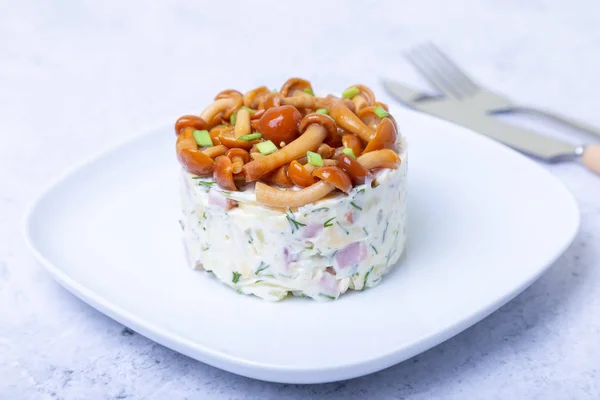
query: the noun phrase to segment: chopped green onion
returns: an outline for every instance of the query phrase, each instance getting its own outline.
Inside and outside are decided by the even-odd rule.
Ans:
[[[254,140],[259,139],[263,136],[262,135],[261,133],[251,133],[253,134],[244,135],[239,137],[237,140],[250,141]]]
[[[233,113],[230,117],[230,122],[232,126],[235,126],[237,118],[237,111]]]
[[[194,138],[197,144],[202,147],[211,146],[213,146],[213,143],[209,133],[207,130],[194,130],[193,133]]]
[[[254,110],[244,105],[244,106],[241,107],[241,109],[244,109],[248,111],[251,115],[255,113],[257,111],[255,110]]]
[[[389,116],[390,114],[382,107],[380,106],[378,106],[374,109],[374,113],[380,118],[384,118]]]
[[[275,145],[272,141],[269,140],[264,142],[259,143],[256,145],[259,151],[264,155],[268,155],[273,153],[277,151],[277,147]]]
[[[307,154],[306,152],[308,163],[310,164],[317,167],[321,167],[324,165],[323,160],[320,154],[311,151],[307,151]]]
[[[233,274],[232,283],[238,283],[241,276],[241,273],[234,271]]]
[[[329,113],[328,109],[322,108],[317,110],[316,109],[316,113],[327,115],[329,114]]]
[[[355,160],[356,160],[356,157],[354,153],[352,148],[344,148],[342,151],[343,153],[347,155],[351,158]]]
[[[306,88],[302,90],[305,91],[303,92],[310,94],[308,95],[314,96],[314,93],[312,89],[310,88]]]
[[[334,217],[332,218],[331,218],[326,221],[325,220],[324,227],[329,227],[333,226],[333,225],[332,221],[336,218]]]
[[[343,98],[351,99],[360,93],[360,89],[356,87],[351,87],[347,89],[342,93]]]
[[[362,211],[362,208],[355,203],[354,202],[350,202],[351,205],[355,208]]]

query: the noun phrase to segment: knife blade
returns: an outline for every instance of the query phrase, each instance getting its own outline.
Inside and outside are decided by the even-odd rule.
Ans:
[[[498,141],[514,149],[549,162],[558,161],[567,158],[574,158],[582,155],[584,148],[564,141],[542,135],[530,130],[505,123],[492,116],[465,106],[459,101],[449,100],[439,96],[433,96],[422,93],[395,81],[383,80],[383,86],[391,96],[408,106],[415,109],[468,128]]]

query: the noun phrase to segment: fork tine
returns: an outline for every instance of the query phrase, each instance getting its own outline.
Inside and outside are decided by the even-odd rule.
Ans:
[[[460,98],[461,96],[459,92],[447,81],[443,75],[438,72],[435,63],[431,63],[431,61],[422,47],[418,47],[405,55],[407,59],[423,76],[431,85],[446,95],[453,98]]]
[[[421,73],[427,82],[432,86],[447,96],[454,97],[454,98],[458,97],[457,93],[444,82],[442,78],[429,64],[426,58],[423,58],[417,49],[404,54],[408,61],[415,69]]]
[[[434,44],[430,42],[426,45],[432,56],[436,58],[441,70],[445,70],[444,75],[448,77],[448,79],[454,82],[456,86],[457,86],[468,95],[473,93],[479,90],[479,86],[454,62],[440,49]]]

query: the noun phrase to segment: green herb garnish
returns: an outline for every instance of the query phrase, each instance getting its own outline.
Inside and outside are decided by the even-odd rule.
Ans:
[[[237,119],[237,111],[233,113],[232,113],[230,117],[230,122],[232,126],[235,126]]]
[[[308,95],[314,96],[314,93],[312,89],[310,88],[306,88],[302,90],[305,91],[303,92],[310,94]]]
[[[351,99],[360,93],[360,89],[356,87],[351,87],[347,89],[342,93],[343,98]]]
[[[309,241],[310,245],[306,246],[305,248],[309,250],[315,249],[314,248],[314,243],[310,242]]]
[[[259,139],[263,136],[262,135],[261,133],[251,133],[253,134],[244,135],[239,137],[237,140],[250,141],[254,140]]]
[[[342,226],[337,220],[336,223],[347,235],[349,235],[349,231]]]
[[[365,277],[363,287],[361,290],[362,292],[366,287],[369,274],[373,271],[374,267],[370,267],[372,268],[365,274]]]
[[[315,209],[311,212],[327,211],[330,209],[327,207],[322,207],[320,208]]]
[[[356,160],[356,157],[354,153],[352,148],[345,148],[341,151],[345,154],[354,160]]]
[[[320,154],[311,151],[307,151],[306,156],[307,154],[307,159],[308,163],[312,165],[317,167],[321,167],[324,165],[323,160]]]
[[[319,295],[329,299],[332,300],[336,300],[336,297],[322,293],[319,293]]]
[[[286,214],[286,218],[292,225],[292,232],[294,232],[294,227],[297,231],[300,227],[306,226],[306,224],[301,223],[297,221],[293,218],[295,216],[292,214],[291,218],[289,214]]]
[[[277,151],[277,147],[275,145],[272,141],[269,140],[264,142],[259,143],[256,145],[258,150],[264,155],[268,155],[273,153]]]
[[[378,253],[378,252],[376,248],[374,247],[376,246],[371,245],[372,249],[374,250],[377,255]]]
[[[374,109],[374,113],[380,118],[384,118],[389,116],[390,114],[382,107],[380,106],[378,106]]]
[[[328,115],[329,113],[328,109],[322,108],[321,109],[317,109],[316,112],[317,113],[321,114]]]
[[[207,130],[194,130],[193,133],[194,138],[198,146],[205,147],[209,147],[213,146],[213,143],[209,133]]]
[[[362,211],[363,209],[359,206],[353,202],[350,202],[351,205],[355,208]]]
[[[270,265],[265,263],[262,260],[258,268],[255,273],[256,274],[257,274],[262,271],[268,268],[269,268]]]
[[[389,222],[387,222],[382,235],[382,243],[385,242],[386,234],[389,226]]]
[[[333,225],[332,221],[336,218],[334,217],[330,219],[326,221],[325,220],[324,227],[331,227]]]
[[[369,234],[365,227],[362,228],[366,235],[368,236]]]
[[[241,273],[234,271],[233,274],[232,283],[238,283],[241,276]]]
[[[198,181],[198,185],[201,186],[205,187],[209,189],[214,185],[217,183],[214,181]]]

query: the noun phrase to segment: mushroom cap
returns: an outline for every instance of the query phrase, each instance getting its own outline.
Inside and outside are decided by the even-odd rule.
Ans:
[[[326,115],[318,113],[310,113],[305,116],[301,121],[299,127],[300,133],[303,133],[309,126],[313,124],[317,124],[322,126],[326,129],[327,133],[328,141],[335,141],[338,137],[338,132],[336,124],[334,120],[330,117]]]
[[[294,91],[298,90],[303,91],[306,89],[310,89],[312,92],[312,87],[309,81],[299,78],[291,78],[282,85],[280,92],[283,97],[290,97],[294,95]]]
[[[243,95],[243,104],[247,107],[253,109],[258,108],[260,104],[264,99],[271,91],[265,86],[261,86],[248,92]]]
[[[384,149],[395,149],[396,140],[398,135],[397,130],[395,125],[390,118],[385,117],[381,121],[377,127],[376,132],[374,136],[368,143],[363,153],[367,153],[372,151]]]

